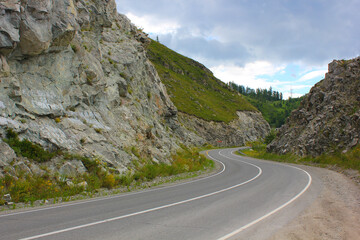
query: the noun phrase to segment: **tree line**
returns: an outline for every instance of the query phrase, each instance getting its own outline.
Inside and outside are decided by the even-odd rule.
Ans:
[[[229,87],[234,90],[239,92],[240,93],[245,96],[248,96],[254,99],[271,101],[276,101],[283,100],[283,95],[281,92],[277,91],[273,91],[272,86],[268,89],[264,89],[258,88],[256,90],[242,85],[239,85],[233,82],[229,82]]]
[[[290,98],[286,100],[283,99],[283,95],[281,92],[275,91],[271,87],[268,89],[262,89],[260,88],[254,89],[240,85],[233,82],[229,82],[229,87],[245,96],[246,99],[261,112],[263,116],[269,123],[272,128],[279,128],[285,123],[286,119],[294,109],[298,108],[303,97],[297,98]]]

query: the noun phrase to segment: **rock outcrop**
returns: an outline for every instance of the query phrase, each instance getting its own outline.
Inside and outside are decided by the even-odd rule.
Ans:
[[[208,143],[214,146],[222,147],[227,146],[243,146],[247,142],[265,138],[265,136],[270,132],[270,126],[262,116],[260,112],[244,111],[237,112],[238,118],[227,124],[223,122],[206,121],[200,118],[183,113],[179,113],[179,120],[182,125],[187,129],[204,139]]]
[[[324,79],[315,85],[304,99],[298,109],[292,112],[285,125],[280,128],[276,138],[267,148],[270,151],[282,154],[291,152],[300,155],[310,155],[314,156],[335,151],[345,151],[350,149],[360,143],[360,57],[350,60],[346,60],[334,61],[329,64],[328,71]]]
[[[139,30],[124,16],[117,13],[114,0],[101,1],[65,0],[8,0],[0,2],[0,52],[1,56],[0,99],[0,134],[4,139],[6,129],[11,128],[18,132],[21,139],[25,138],[50,150],[58,149],[82,154],[91,157],[98,157],[121,172],[127,169],[132,160],[137,158],[129,149],[134,146],[142,153],[142,157],[166,161],[168,156],[178,148],[177,142],[182,141],[200,140],[187,135],[177,122],[177,111],[170,99],[154,68],[147,58],[144,50],[149,40],[145,34]],[[59,167],[61,171],[73,172],[70,164]],[[7,154],[10,150],[2,145],[1,153],[13,158],[13,154]],[[12,160],[1,159],[2,166]]]
[[[145,33],[138,29],[123,15],[116,12],[115,0],[0,0],[0,137],[5,138],[7,129],[11,128],[18,133],[20,139],[27,139],[51,151],[60,150],[99,159],[117,172],[122,173],[132,167],[132,161],[141,157],[149,160],[167,162],[169,156],[179,148],[179,142],[188,145],[203,145],[207,140],[181,126],[178,120],[177,109],[169,98],[166,89],[148,58],[145,50],[150,41]],[[29,173],[41,173],[41,169],[26,159],[17,158],[14,152],[6,143],[0,141],[0,172],[14,173],[15,167]],[[46,164],[46,168],[53,171],[71,175],[84,172],[84,166],[75,159],[70,161],[55,158]],[[134,154],[133,148],[142,155]]]

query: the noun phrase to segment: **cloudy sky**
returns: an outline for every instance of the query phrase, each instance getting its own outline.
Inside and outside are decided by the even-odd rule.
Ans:
[[[134,24],[141,28],[154,39],[158,36],[161,43],[178,52],[199,61],[212,70],[216,77],[225,82],[233,81],[238,84],[255,88],[267,88],[271,86],[276,90],[283,92],[286,97],[292,92],[294,97],[306,94],[315,83],[322,79],[327,71],[327,64],[334,59],[347,59],[359,56],[360,52],[360,0],[187,0],[116,0],[118,11],[128,16]]]

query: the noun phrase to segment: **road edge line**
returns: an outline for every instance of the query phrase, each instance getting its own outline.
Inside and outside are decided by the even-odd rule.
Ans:
[[[230,233],[220,238],[217,239],[220,240],[225,240],[230,238],[236,235],[246,229],[254,225],[272,215],[289,205],[297,199],[307,191],[311,185],[312,181],[312,178],[310,174],[306,171],[300,168],[294,166],[283,164],[281,164],[281,165],[297,169],[303,171],[308,177],[308,182],[304,189],[294,197],[284,204],[280,206],[272,211],[257,219],[249,223]],[[234,155],[232,151],[231,153],[232,155],[236,156],[238,155]],[[240,161],[244,162],[241,160],[240,160]]]

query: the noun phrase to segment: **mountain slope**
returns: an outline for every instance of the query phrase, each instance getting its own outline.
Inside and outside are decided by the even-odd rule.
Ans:
[[[305,96],[298,109],[292,112],[285,125],[281,127],[276,138],[268,147],[268,151],[276,152],[281,154],[291,152],[301,155],[308,155],[317,156],[323,153],[329,153],[338,151],[349,150],[360,143],[360,57],[354,59],[334,61],[329,64],[329,70],[324,79],[318,83],[310,90],[309,94]]]
[[[149,58],[156,68],[163,82],[166,86],[170,97],[179,111],[201,118],[208,121],[215,121],[228,123],[233,120],[238,118],[236,111],[257,111],[255,107],[250,104],[243,96],[229,89],[226,84],[215,78],[211,72],[201,64],[189,58],[183,56],[175,52],[161,44],[155,41],[151,41],[147,51]]]

